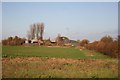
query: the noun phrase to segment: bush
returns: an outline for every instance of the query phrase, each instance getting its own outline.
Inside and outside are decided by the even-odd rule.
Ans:
[[[21,44],[25,43],[25,39],[20,38],[17,36],[16,35],[13,39],[13,37],[8,37],[8,39],[2,40],[2,44],[5,45],[12,45],[10,46],[19,45],[23,45]]]
[[[119,54],[118,47],[118,40],[113,40],[112,37],[108,36],[106,36],[102,38],[101,39],[100,41],[96,41],[92,43],[90,43],[85,46],[87,49],[94,50],[101,52],[105,55],[107,55],[113,57],[118,57],[118,52]]]

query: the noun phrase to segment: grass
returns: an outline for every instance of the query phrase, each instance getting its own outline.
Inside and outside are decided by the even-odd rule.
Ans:
[[[104,55],[101,53],[93,51],[87,50],[81,50],[77,48],[74,47],[70,48],[51,47],[47,47],[31,46],[26,46],[28,47],[22,46],[2,46],[2,77],[5,78],[117,78],[118,76],[118,60]]]
[[[73,59],[55,58],[48,58],[50,59],[35,57],[31,57],[27,58],[12,58],[14,59],[7,58],[3,59],[3,73],[2,77],[7,78],[39,78],[117,78],[118,76],[118,66],[116,61],[114,60],[83,60]]]
[[[94,51],[84,50],[81,51],[77,48],[72,47],[74,48],[68,48],[52,47],[47,47],[31,46],[26,47],[24,46],[3,46],[2,49],[2,56],[5,57],[51,57],[62,58],[66,58],[81,59],[111,59],[110,57],[103,55],[100,53]],[[92,57],[91,55],[92,53]]]

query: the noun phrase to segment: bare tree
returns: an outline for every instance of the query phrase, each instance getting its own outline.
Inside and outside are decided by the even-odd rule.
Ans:
[[[41,40],[43,40],[43,36],[44,28],[44,23],[38,23],[38,27],[37,25],[38,28],[39,38]]]
[[[35,37],[34,32],[33,25],[30,25],[30,29],[31,39],[34,39],[34,35]]]
[[[40,39],[43,40],[43,36],[44,28],[44,23],[41,23],[41,26],[40,29],[41,27],[40,32]]]
[[[31,35],[30,31],[27,31],[27,34],[28,40],[31,40]]]
[[[39,31],[40,33],[39,28],[40,23],[37,23],[36,34],[37,39],[39,39]]]
[[[42,41],[43,39],[44,26],[44,23],[36,23],[31,25],[30,26],[30,32],[27,32],[27,35],[28,39],[33,39],[37,38],[37,39]]]
[[[37,32],[36,28],[37,28],[36,24],[33,24],[33,27],[34,39],[36,38],[36,30]]]

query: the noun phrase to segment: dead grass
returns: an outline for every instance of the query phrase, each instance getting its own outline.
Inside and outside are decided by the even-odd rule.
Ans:
[[[34,57],[31,57],[27,58],[4,58],[2,59],[2,63],[3,77],[6,78],[21,78],[19,77],[26,78],[42,78],[57,77],[70,78],[68,77],[75,78],[81,78],[86,77],[90,78],[95,77],[99,77],[103,78],[108,77],[112,78],[117,77],[118,67],[118,60],[113,60],[115,59],[109,60],[103,60],[81,59],[73,59],[55,58],[44,58]]]

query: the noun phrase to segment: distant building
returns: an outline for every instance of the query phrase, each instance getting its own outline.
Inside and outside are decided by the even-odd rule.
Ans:
[[[31,39],[31,43],[38,43],[38,40],[37,39],[33,39],[32,41]]]

